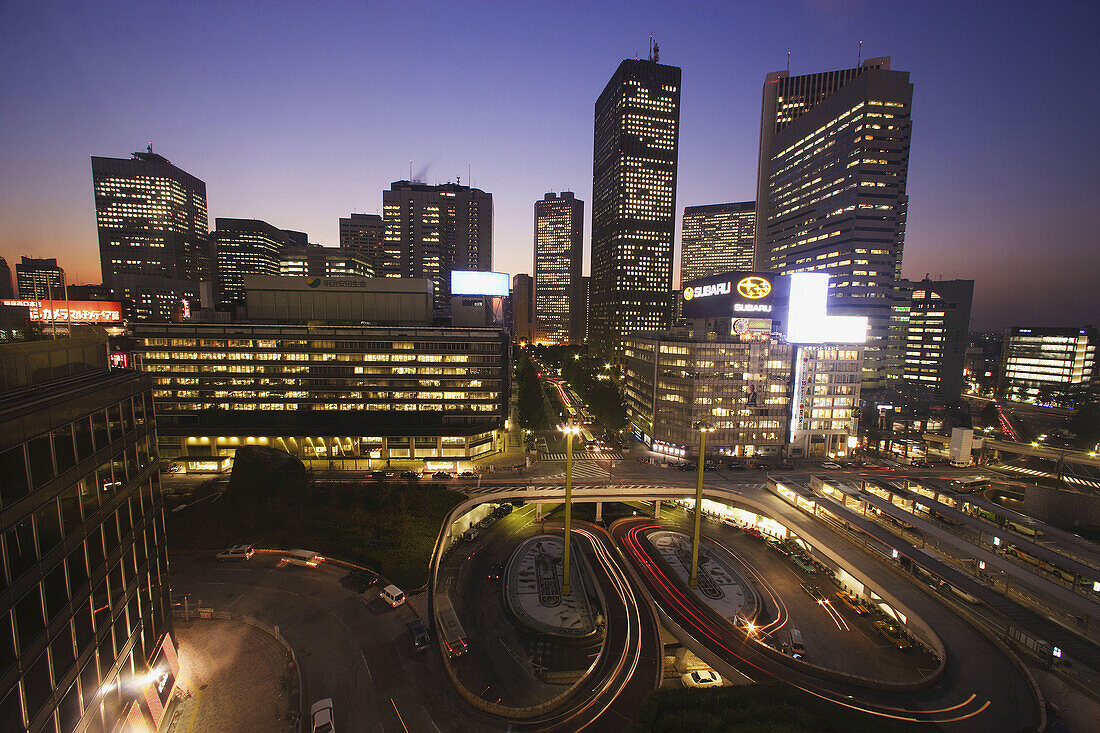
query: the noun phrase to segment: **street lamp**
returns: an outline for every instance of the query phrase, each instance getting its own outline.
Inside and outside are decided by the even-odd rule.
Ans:
[[[699,432],[700,437],[695,504],[694,531],[692,549],[692,562],[689,586],[693,588],[697,587],[698,559],[701,522],[701,508],[706,436],[707,432],[712,432],[715,428],[704,421],[694,423],[693,428]]]
[[[571,592],[570,585],[571,496],[573,455],[572,450],[573,437],[581,432],[580,427],[571,422],[558,428],[566,434],[567,444],[566,489],[564,542],[564,571],[562,589],[562,594],[566,595]]]

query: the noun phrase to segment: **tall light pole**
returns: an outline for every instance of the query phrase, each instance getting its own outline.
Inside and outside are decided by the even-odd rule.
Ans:
[[[571,422],[559,428],[566,434],[567,444],[566,489],[565,512],[564,545],[564,569],[562,589],[562,594],[567,595],[571,592],[570,583],[570,550],[571,528],[571,493],[573,456],[572,449],[573,437],[581,432],[581,428]]]
[[[706,434],[716,429],[704,421],[697,422],[692,426],[700,433],[699,454],[697,468],[697,480],[695,497],[694,526],[692,549],[692,562],[689,586],[693,588],[697,587],[698,560],[701,524],[701,510]]]

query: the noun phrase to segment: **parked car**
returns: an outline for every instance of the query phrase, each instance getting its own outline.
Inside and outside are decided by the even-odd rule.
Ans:
[[[803,591],[807,593],[811,598],[819,603],[827,602],[824,596],[818,588],[808,583],[803,582],[800,585]]]
[[[685,687],[698,688],[705,688],[721,686],[722,680],[719,674],[712,670],[697,670],[682,675],[682,681]]]
[[[379,581],[379,576],[372,571],[365,569],[354,569],[349,573],[349,577],[353,580],[358,582],[362,586],[364,590],[370,587]]]
[[[334,733],[333,708],[332,698],[325,698],[315,703],[310,709],[311,722],[312,724],[311,733]]]
[[[768,546],[782,556],[787,557],[791,556],[791,552],[780,540],[770,539],[767,542]]]
[[[830,470],[840,470],[842,467],[838,464],[834,462],[829,461],[829,462],[822,462],[822,468]]]
[[[491,581],[499,581],[502,575],[503,567],[501,563],[495,563],[488,570],[487,579]]]
[[[427,628],[421,619],[415,619],[409,622],[408,626],[412,640],[413,648],[416,652],[422,651],[428,648],[430,644],[430,635]]]
[[[402,479],[417,480],[420,478],[420,474],[418,472],[409,470],[410,471],[405,471],[400,474]]]
[[[396,472],[392,471],[385,471],[380,470],[376,471],[373,471],[367,474],[367,477],[374,480],[381,480],[389,478],[392,478],[396,476]]]
[[[464,471],[459,474],[459,478],[466,479],[478,479],[478,474],[473,471]]]
[[[911,648],[912,644],[906,636],[898,627],[886,620],[875,620],[873,624],[883,637],[890,641],[898,650],[905,650]]]
[[[387,586],[380,592],[379,596],[392,607],[396,607],[404,603],[406,599],[403,591],[393,584]]]
[[[216,555],[216,559],[220,561],[246,561],[252,557],[254,553],[254,547],[249,544],[239,544],[226,549]]]
[[[744,531],[746,535],[753,537],[757,539],[763,539],[764,537],[763,533],[755,527],[745,527]]]
[[[438,471],[432,474],[432,478],[436,480],[451,480],[452,476],[449,472],[443,471]]]

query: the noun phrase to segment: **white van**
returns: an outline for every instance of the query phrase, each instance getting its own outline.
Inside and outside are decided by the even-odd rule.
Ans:
[[[316,567],[319,563],[324,561],[324,558],[317,553],[309,550],[299,549],[295,549],[286,553],[284,560],[289,564],[307,567]]]
[[[791,653],[794,658],[799,659],[803,658],[805,653],[805,649],[801,632],[797,629],[790,629],[791,649]]]
[[[952,467],[961,468],[966,468],[971,465],[970,461],[958,460],[953,459],[948,462]]]
[[[405,602],[405,597],[403,591],[393,584],[387,586],[380,592],[379,596],[390,605],[393,607],[397,607]]]

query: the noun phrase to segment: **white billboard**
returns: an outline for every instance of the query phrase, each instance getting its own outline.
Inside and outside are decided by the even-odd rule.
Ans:
[[[508,273],[477,271],[451,271],[451,295],[460,295],[508,296],[510,293]]]
[[[825,273],[802,272],[790,274],[790,289],[789,314],[786,329],[787,341],[792,344],[849,343],[866,343],[868,320],[865,316],[832,316],[827,314],[828,287],[830,276]]]

